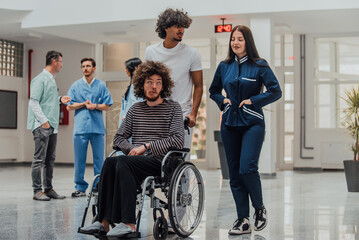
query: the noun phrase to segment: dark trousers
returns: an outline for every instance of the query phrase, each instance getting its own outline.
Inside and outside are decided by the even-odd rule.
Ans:
[[[249,217],[249,197],[251,198],[252,206],[257,209],[263,206],[262,191],[260,177],[258,171],[258,161],[264,138],[265,126],[259,124],[246,127],[233,127],[227,126],[222,123],[221,128],[221,134],[226,154],[230,178],[230,185],[236,206],[238,219]]]
[[[53,134],[54,130],[51,126],[48,130],[40,126],[33,131],[34,140],[35,144],[35,151],[31,167],[32,169],[32,184],[34,192],[35,193],[42,190],[41,177],[41,171],[43,176],[43,181],[44,191],[47,192],[53,188],[52,183],[54,163],[56,154],[57,134]]]
[[[137,190],[147,176],[159,176],[161,173],[161,162],[152,157],[140,156],[130,156],[120,155],[122,156],[110,157],[106,159],[103,166],[99,183],[99,220],[100,222],[105,219],[111,223],[136,223],[136,215],[135,217],[136,206]]]

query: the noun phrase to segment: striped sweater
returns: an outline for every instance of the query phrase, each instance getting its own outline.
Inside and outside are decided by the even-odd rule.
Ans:
[[[120,148],[123,153],[128,154],[132,149],[145,143],[150,143],[150,149],[145,151],[145,155],[154,157],[160,161],[168,151],[170,147],[183,148],[184,140],[183,118],[180,104],[174,101],[165,99],[162,103],[156,106],[148,106],[146,101],[135,103],[128,111],[124,120],[114,138],[114,145]],[[127,140],[132,136],[132,144]]]

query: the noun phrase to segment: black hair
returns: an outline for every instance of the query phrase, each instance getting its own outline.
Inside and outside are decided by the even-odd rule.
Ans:
[[[127,87],[126,91],[124,95],[125,100],[127,100],[129,91],[131,84],[133,76],[133,74],[137,66],[143,62],[138,58],[136,57],[137,58],[132,58],[125,61],[125,66],[129,73],[130,73],[130,77],[131,79],[129,85]]]
[[[174,10],[170,8],[168,8],[158,16],[158,18],[155,31],[157,32],[159,37],[163,39],[165,39],[166,35],[165,29],[169,28],[173,26],[177,26],[185,28],[187,28],[191,25],[192,21],[192,20],[188,15],[188,13],[183,10],[184,9],[180,10],[178,9]]]
[[[96,63],[94,59],[92,58],[85,58],[81,59],[81,66],[83,62],[87,61],[91,61],[92,65],[92,67],[96,67]]]
[[[59,60],[59,57],[62,57],[62,54],[60,52],[52,50],[53,51],[48,51],[46,55],[46,66],[47,66],[51,65],[53,60]]]

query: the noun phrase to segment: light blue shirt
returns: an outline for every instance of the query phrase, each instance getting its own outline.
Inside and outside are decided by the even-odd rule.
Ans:
[[[126,115],[129,109],[133,104],[137,102],[144,101],[144,99],[142,98],[137,98],[134,94],[134,88],[132,83],[130,86],[130,87],[126,101],[125,96],[123,97],[122,102],[120,113],[119,127],[120,127],[122,122]]]
[[[90,85],[85,81],[82,78],[73,83],[69,90],[67,95],[72,98],[68,104],[70,105],[74,103],[82,103],[88,100],[94,104],[105,104],[111,106],[113,102],[111,95],[104,82],[98,79],[93,80]],[[75,114],[74,135],[81,134],[92,133],[101,134],[105,134],[106,130],[105,129],[102,111],[96,109],[90,110],[85,107],[75,110]]]
[[[38,102],[38,106],[37,111],[31,107],[30,102],[28,109],[28,115],[27,128],[33,131],[35,129],[45,122],[49,121],[50,125],[54,128],[54,133],[57,133],[58,129],[59,121],[59,98],[57,86],[53,75],[45,69],[31,81],[30,89],[30,100]]]

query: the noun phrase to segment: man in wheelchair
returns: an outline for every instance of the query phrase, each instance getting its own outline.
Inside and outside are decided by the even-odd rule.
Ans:
[[[143,97],[145,101],[134,104],[129,110],[124,121],[115,135],[113,143],[117,147],[126,155],[112,157],[108,157],[105,161],[103,166],[99,183],[98,204],[98,221],[87,227],[83,227],[80,232],[86,234],[102,234],[108,237],[121,237],[136,231],[136,207],[137,191],[145,178],[149,176],[161,176],[161,161],[170,148],[175,148],[182,149],[184,142],[183,120],[181,107],[179,103],[164,99],[171,95],[171,90],[174,84],[170,77],[168,68],[163,64],[159,62],[148,61],[138,66],[133,78],[135,93],[136,97]],[[110,224],[119,223],[118,225],[110,230]],[[127,140],[132,136],[132,144]]]

